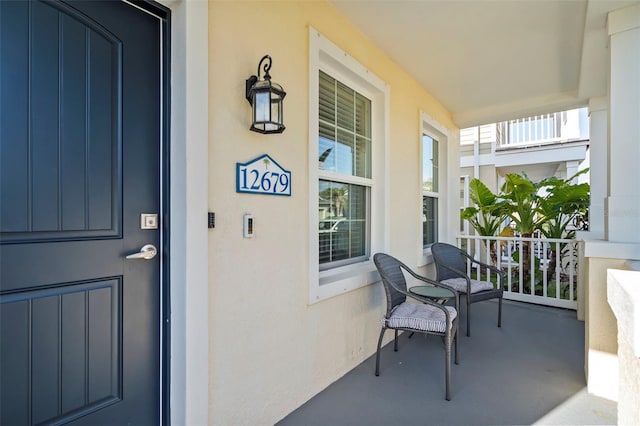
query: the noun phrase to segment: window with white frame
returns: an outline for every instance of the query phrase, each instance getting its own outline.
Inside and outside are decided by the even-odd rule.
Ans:
[[[449,241],[458,233],[455,215],[458,211],[458,199],[456,194],[457,182],[451,176],[457,176],[458,151],[456,143],[449,143],[451,136],[448,128],[426,113],[421,110],[420,115],[421,124],[419,136],[419,160],[420,168],[418,176],[420,190],[416,197],[420,215],[420,220],[416,222],[418,232],[422,232],[422,237],[418,241],[418,265],[423,266],[432,262],[431,245],[438,241]]]
[[[309,249],[310,302],[313,303],[378,281],[379,277],[371,259],[374,252],[385,251],[387,235],[386,170],[388,138],[389,102],[388,86],[371,72],[315,30],[310,27],[309,74],[309,189],[310,244]]]
[[[422,220],[423,248],[427,248],[434,243],[438,241],[438,210],[439,188],[439,145],[438,140],[427,134],[422,134]]]
[[[319,223],[318,230],[320,271],[334,267],[365,260],[370,256],[369,249],[370,211],[368,202],[372,185],[371,172],[371,101],[361,94],[324,72],[319,70],[318,165],[318,205]]]

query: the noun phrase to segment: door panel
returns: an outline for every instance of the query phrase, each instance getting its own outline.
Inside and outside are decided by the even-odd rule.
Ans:
[[[11,202],[2,203],[2,231],[4,241],[71,239],[120,236],[122,195],[120,189],[121,150],[122,90],[119,73],[122,68],[121,42],[83,16],[70,16],[71,10],[59,10],[52,5],[39,2],[7,2],[3,7],[3,22],[16,16],[18,22],[27,23],[27,29],[18,28],[12,37],[3,38],[3,64],[11,68],[1,74],[3,99],[2,120],[1,137],[3,142],[0,150],[2,191],[12,192]],[[14,40],[27,55],[10,50],[4,61],[6,45],[12,45]],[[23,104],[28,101],[21,109],[10,106]],[[19,191],[11,190],[17,184]],[[17,161],[18,167],[11,167]]]
[[[119,337],[121,308],[120,299],[121,280],[113,279],[100,282],[80,283],[62,287],[52,287],[27,294],[23,293],[3,297],[1,319],[6,328],[2,330],[3,356],[3,393],[8,393],[15,402],[23,402],[17,406],[5,405],[3,396],[3,419],[9,424],[36,424],[52,420],[63,421],[88,414],[121,399],[122,391],[121,341]],[[6,360],[5,356],[15,358],[13,362]],[[5,367],[19,367],[16,371]],[[22,389],[13,393],[11,389]]]
[[[99,424],[159,424],[160,418],[160,271],[162,252],[159,230],[140,230],[140,213],[160,213],[160,160],[162,115],[162,20],[126,3],[109,1],[49,2],[0,1],[0,423],[14,425],[48,423]],[[161,254],[152,260],[125,260],[126,255],[138,251],[144,244],[155,244]]]

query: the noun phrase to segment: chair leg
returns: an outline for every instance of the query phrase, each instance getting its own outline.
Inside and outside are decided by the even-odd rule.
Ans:
[[[383,339],[384,334],[386,330],[386,328],[382,327],[377,346],[376,361],[375,375],[379,377],[380,352],[381,350],[381,343]]]
[[[501,323],[502,305],[502,297],[500,297],[499,300],[499,304],[498,321],[498,327],[501,327]]]
[[[398,330],[393,330],[395,331],[394,342],[394,351],[397,352],[398,350]]]
[[[449,401],[451,400],[450,390],[451,372],[451,336],[449,331],[446,335],[445,355],[446,367],[445,365],[446,377],[446,400]]]
[[[467,314],[466,323],[467,321],[466,334],[468,338],[470,335],[470,309],[471,305],[470,301],[470,297],[468,295],[466,296],[467,302]]]
[[[455,364],[458,365],[459,363],[458,355],[459,337],[459,322],[456,323],[455,336]]]

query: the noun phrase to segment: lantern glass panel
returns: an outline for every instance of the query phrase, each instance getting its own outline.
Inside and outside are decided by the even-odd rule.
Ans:
[[[282,122],[281,109],[281,105],[280,98],[275,96],[272,100],[271,105],[271,121],[275,122],[280,123]]]
[[[256,91],[254,99],[254,122],[258,123],[261,122],[269,121],[270,117],[270,93],[267,91]]]

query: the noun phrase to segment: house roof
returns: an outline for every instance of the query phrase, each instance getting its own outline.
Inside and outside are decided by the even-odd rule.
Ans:
[[[607,92],[608,42],[606,27],[607,12],[640,2],[636,0],[507,0],[501,1],[479,0],[387,0],[377,1],[329,0],[332,4],[449,110],[456,125],[464,127],[572,108],[587,105],[589,98],[604,96]]]

